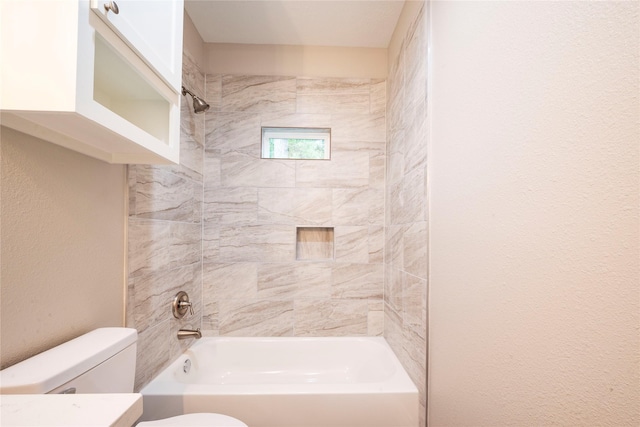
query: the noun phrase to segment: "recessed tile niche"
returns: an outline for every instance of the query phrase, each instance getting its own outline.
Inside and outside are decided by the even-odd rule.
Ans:
[[[296,235],[296,260],[325,260],[334,259],[334,229],[331,227],[298,227]]]

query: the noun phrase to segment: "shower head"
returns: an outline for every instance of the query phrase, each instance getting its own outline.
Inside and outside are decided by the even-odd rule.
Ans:
[[[206,111],[210,108],[210,105],[190,91],[183,86],[182,87],[182,95],[184,96],[188,94],[193,98],[193,104],[194,112],[197,113],[202,113]]]

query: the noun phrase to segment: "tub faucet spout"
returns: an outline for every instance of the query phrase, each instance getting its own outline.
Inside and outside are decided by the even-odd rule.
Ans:
[[[178,339],[181,340],[185,339],[192,338],[200,339],[202,336],[201,332],[199,328],[198,328],[194,330],[192,329],[180,329],[177,334]]]

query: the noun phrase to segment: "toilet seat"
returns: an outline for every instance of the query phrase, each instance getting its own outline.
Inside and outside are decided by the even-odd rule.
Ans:
[[[248,427],[246,424],[232,417],[220,414],[210,413],[195,413],[176,416],[159,420],[140,422],[142,423],[137,424],[138,427],[151,427],[162,426],[167,427],[171,426],[176,427]]]

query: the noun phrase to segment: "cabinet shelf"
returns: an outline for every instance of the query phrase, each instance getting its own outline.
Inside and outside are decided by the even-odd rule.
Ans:
[[[2,68],[2,84],[0,90],[0,121],[3,125],[111,163],[133,163],[162,164],[179,162],[179,116],[180,94],[179,87],[167,84],[168,79],[153,68],[139,54],[140,49],[132,49],[129,41],[125,41],[91,8],[88,0],[57,2],[46,2],[26,0],[19,2],[0,2],[2,41],[1,63],[8,65]],[[176,9],[173,1],[152,3],[168,5],[166,13],[174,13]],[[173,29],[182,44],[182,14],[179,27]],[[178,65],[181,69],[181,54]]]

